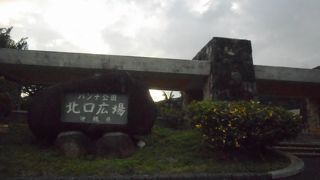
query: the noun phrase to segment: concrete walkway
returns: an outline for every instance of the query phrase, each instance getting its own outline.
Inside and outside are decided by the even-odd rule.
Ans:
[[[304,162],[305,167],[304,171],[294,176],[286,178],[283,178],[283,180],[319,180],[320,178],[320,157],[315,157],[317,158],[311,157],[307,157],[305,158],[301,158]]]
[[[298,144],[315,145],[320,145],[320,136],[312,135],[300,134],[302,135],[299,135],[296,139],[284,141],[283,143]]]
[[[320,178],[320,157],[300,157],[304,162],[305,168],[302,172],[294,176],[286,178],[282,178],[285,180],[319,180]],[[288,141],[283,142],[283,143],[298,144],[311,145],[315,145],[320,146],[320,136],[300,135],[296,138],[296,139]]]

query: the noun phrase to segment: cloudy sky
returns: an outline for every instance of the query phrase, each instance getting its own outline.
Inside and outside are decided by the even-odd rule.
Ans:
[[[254,64],[265,65],[310,68],[320,65],[320,1],[316,0],[178,0],[38,0],[0,0],[0,27],[14,26],[12,34],[14,39],[18,40],[22,37],[28,37],[29,49],[38,50],[60,51],[90,53],[177,58],[190,59],[214,36],[247,39],[252,40]]]

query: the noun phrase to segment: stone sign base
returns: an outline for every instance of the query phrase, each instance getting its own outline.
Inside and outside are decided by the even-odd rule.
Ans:
[[[135,151],[136,148],[134,143],[130,137],[126,134],[119,132],[113,132],[111,133],[107,133],[97,141],[96,142],[96,153],[99,155],[105,156],[109,156],[123,158],[131,156]]]
[[[78,131],[66,131],[68,132],[63,132],[59,134],[56,141],[56,145],[60,151],[68,157],[75,158],[76,158],[89,154],[92,144],[91,140],[83,133]]]
[[[107,133],[100,138],[96,140],[91,139],[83,133],[78,131],[67,131],[65,132],[61,132],[58,136],[56,140],[55,144],[58,150],[62,152],[66,157],[73,158],[78,158],[90,154],[95,154],[100,156],[121,158],[125,158],[130,156],[136,151],[136,147],[131,137],[126,134],[121,132],[117,132]]]

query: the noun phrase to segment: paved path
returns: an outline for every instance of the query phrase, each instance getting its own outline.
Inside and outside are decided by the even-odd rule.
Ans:
[[[306,158],[301,158],[304,162],[305,163],[305,167],[304,171],[297,175],[289,178],[284,178],[284,180],[320,180],[320,157],[310,157]]]
[[[297,137],[297,138],[292,140],[284,141],[286,143],[292,143],[305,144],[316,145],[320,145],[320,136],[318,135],[308,135],[302,134]]]
[[[286,180],[320,180],[320,157],[298,157],[300,158],[304,161],[305,165],[305,167],[304,171],[297,175],[293,177],[289,178],[283,178]],[[294,143],[310,145],[320,145],[320,136],[317,136],[303,135],[304,134],[300,135],[295,139],[290,141],[287,141],[287,143]]]

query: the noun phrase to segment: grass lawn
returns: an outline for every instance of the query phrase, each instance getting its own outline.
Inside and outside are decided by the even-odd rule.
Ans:
[[[176,131],[166,128],[154,127],[152,134],[145,138],[146,143],[146,147],[137,150],[135,154],[131,157],[126,159],[105,158],[89,155],[80,159],[74,159],[66,158],[52,147],[44,147],[37,143],[28,128],[27,124],[19,122],[9,124],[9,133],[0,135],[0,177],[33,176],[97,176],[137,174],[171,174],[205,172],[215,173],[232,172],[264,172],[285,167],[290,163],[287,159],[279,155],[269,152],[253,157],[249,157],[245,156],[229,158],[224,158],[223,153],[214,152],[209,150],[202,144],[200,135],[196,132],[189,130],[184,130]]]

